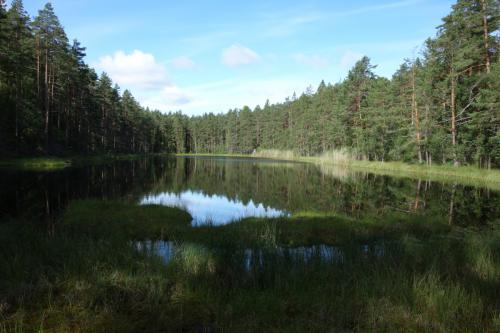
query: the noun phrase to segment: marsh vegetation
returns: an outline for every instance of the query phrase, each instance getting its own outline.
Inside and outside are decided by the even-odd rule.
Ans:
[[[180,157],[176,158],[151,157],[42,172],[3,170],[0,194],[2,204],[0,282],[0,331],[145,332],[176,331],[363,331],[497,331],[500,327],[500,194],[493,189],[420,179],[396,178],[305,164],[243,158]],[[234,212],[236,206],[246,209],[244,217],[236,217],[228,224],[222,202]],[[283,213],[262,218],[258,207],[272,208]],[[192,218],[212,209],[205,224]],[[29,193],[15,192],[30,185]]]

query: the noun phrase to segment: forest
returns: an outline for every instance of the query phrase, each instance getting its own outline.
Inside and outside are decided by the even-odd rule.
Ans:
[[[36,1],[0,0],[0,332],[436,332],[500,332],[500,4],[499,0],[345,1],[317,0],[306,4],[311,11],[329,14],[287,36],[265,36],[270,25],[266,15],[254,31],[246,19],[258,18],[263,7],[272,21],[294,21],[304,10],[304,1],[121,1],[59,0],[61,21],[49,2],[33,16]],[[361,54],[341,80],[321,76],[305,91],[285,92],[283,100],[265,101],[280,92],[283,80],[250,82],[253,77],[292,72],[294,80],[312,68],[293,59],[287,43],[296,41],[309,53],[332,44],[331,53],[345,40],[363,44],[380,63],[393,64],[390,77],[381,76],[376,62]],[[69,38],[62,23],[67,19],[100,54],[133,46],[149,52],[160,44],[150,67],[139,60],[127,78],[147,77],[165,69],[165,81],[157,85],[126,85],[112,65],[100,74],[90,65],[93,54],[80,42]],[[210,36],[207,50],[192,56],[202,70],[176,69],[170,56],[180,56],[200,41],[183,44],[184,39],[208,33],[215,24],[222,33],[234,29],[236,38],[248,45],[266,40],[256,48],[239,47],[258,60],[237,69],[223,62],[227,38]],[[141,105],[142,97],[155,95],[171,77],[181,92],[202,91],[179,110],[156,110]],[[413,45],[412,32],[439,24],[438,28],[409,59],[402,59]],[[246,102],[237,91],[243,87],[264,99]],[[264,96],[254,92],[255,82],[273,83]],[[97,43],[88,36],[111,28],[117,29]],[[215,88],[205,88],[229,74],[231,78]],[[268,48],[281,52],[265,64]],[[346,12],[340,25],[330,13]],[[131,18],[145,25],[125,26]],[[202,107],[203,115],[186,115]],[[410,18],[418,24],[402,26]],[[277,62],[290,57],[285,67]],[[370,23],[383,22],[384,28]]]
[[[374,74],[376,66],[365,56],[356,63],[343,81],[333,84],[322,81],[316,89],[310,88],[299,96],[295,94],[281,103],[257,106],[253,110],[246,106],[218,114],[208,113],[201,116],[187,116],[180,111],[167,113],[142,107],[127,89],[122,93],[106,73],[98,74],[84,62],[85,48],[76,40],[70,43],[52,7],[49,2],[33,20],[26,13],[21,0],[14,0],[9,8],[0,0],[0,152],[1,156],[40,155],[79,155],[109,153],[151,153],[155,152],[248,154],[260,149],[291,150],[306,156],[318,155],[330,151],[346,151],[355,159],[375,161],[400,161],[431,164],[474,165],[483,168],[500,167],[500,39],[499,28],[500,6],[496,0],[458,0],[437,29],[436,35],[425,42],[417,58],[405,59],[391,79]]]

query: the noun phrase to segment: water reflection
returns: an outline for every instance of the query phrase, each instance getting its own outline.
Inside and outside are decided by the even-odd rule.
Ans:
[[[411,215],[421,216],[423,221],[427,220],[466,226],[483,226],[500,218],[500,192],[496,188],[478,187],[419,179],[399,178],[356,172],[344,168],[328,167],[297,163],[281,163],[248,159],[218,158],[148,157],[131,161],[117,161],[107,164],[79,166],[53,172],[31,172],[0,169],[0,220],[22,217],[37,221],[56,222],[71,201],[88,198],[111,200],[125,200],[132,203],[163,203],[187,208],[195,218],[195,223],[210,221],[220,224],[247,216],[275,216],[282,214],[301,212],[316,212],[358,218],[382,218],[395,213],[403,219]]]
[[[220,225],[225,224],[245,218],[250,217],[276,217],[289,215],[284,211],[265,206],[261,203],[256,204],[251,200],[245,204],[241,201],[236,199],[232,200],[224,196],[218,195],[207,195],[200,191],[192,191],[188,190],[178,194],[170,192],[166,192],[152,195],[147,195],[140,200],[140,204],[156,204],[181,208],[187,210],[193,218],[193,225],[209,224]]]
[[[137,251],[151,255],[159,256],[162,260],[166,263],[170,262],[173,258],[175,253],[175,247],[173,242],[169,241],[153,241],[148,240],[144,241],[135,242],[134,244]]]
[[[263,270],[268,264],[272,264],[273,259],[278,258],[297,264],[307,264],[315,262],[334,263],[343,263],[345,259],[345,256],[343,252],[339,247],[321,244],[317,245],[296,247],[278,247],[272,250],[252,249],[245,249],[243,262],[246,270]]]
[[[246,271],[262,271],[279,263],[287,263],[293,265],[304,265],[317,263],[332,264],[341,264],[345,263],[349,255],[346,250],[340,247],[322,244],[308,246],[290,247],[279,246],[274,248],[248,248],[241,251],[235,251],[230,253],[230,258],[226,257],[225,259],[232,263],[231,267],[239,267]],[[166,265],[176,258],[181,258],[184,251],[188,251],[195,247],[203,253],[208,254],[212,251],[208,248],[193,244],[176,244],[171,241],[153,241],[147,240],[134,243],[135,248],[140,252],[153,256],[158,256]],[[373,245],[360,245],[353,249],[347,251],[354,251],[370,260],[378,259],[384,257],[386,250],[384,245],[378,244]]]

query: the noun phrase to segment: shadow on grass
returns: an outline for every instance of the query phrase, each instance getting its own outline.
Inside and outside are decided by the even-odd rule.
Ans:
[[[360,221],[342,217],[302,214],[293,218],[249,219],[223,226],[190,226],[190,215],[178,209],[154,206],[138,206],[117,202],[81,201],[72,204],[56,230],[49,232],[31,223],[11,220],[0,225],[0,298],[0,331],[100,331],[104,332],[229,331],[498,331],[500,327],[500,236],[498,224],[479,230],[465,229],[419,219],[405,220],[397,216],[382,221],[374,218]],[[136,240],[172,240],[176,251],[167,263],[153,251],[138,251]]]

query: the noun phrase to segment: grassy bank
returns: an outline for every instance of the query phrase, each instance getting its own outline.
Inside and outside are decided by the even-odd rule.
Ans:
[[[93,164],[104,164],[116,161],[140,159],[149,156],[167,156],[167,154],[103,154],[99,155],[86,155],[62,157],[49,156],[49,157],[17,158],[0,159],[0,167],[23,170],[43,171],[47,171],[61,169],[71,166]]]
[[[214,156],[244,158],[256,158],[313,163],[318,165],[345,168],[351,170],[398,177],[421,178],[428,180],[462,184],[474,186],[480,186],[500,190],[500,169],[481,169],[471,166],[462,166],[456,167],[449,165],[434,165],[430,166],[426,165],[412,164],[400,162],[385,162],[363,161],[351,159],[346,153],[340,152],[332,152],[326,153],[320,156],[310,157],[301,156],[291,151],[267,150],[262,150],[253,154],[245,155],[237,154],[233,155],[229,154],[179,154],[176,156]]]
[[[191,227],[189,215],[181,210],[154,206],[139,207],[129,203],[88,200],[72,203],[57,228],[48,230],[27,222],[15,221],[0,224],[0,294],[0,332],[138,332],[289,331],[293,332],[356,331],[446,331],[491,332],[500,330],[500,230],[497,222],[483,230],[467,230],[417,218],[410,221],[395,216],[384,220],[376,219],[355,220],[343,217],[303,213],[292,218],[248,219],[224,226]],[[136,241],[146,239],[169,239],[175,248],[173,255],[167,262],[154,251],[138,250]]]
[[[66,159],[54,157],[38,157],[36,158],[27,158],[5,159],[0,159],[0,167],[25,170],[52,170],[59,169],[67,167],[71,165],[71,159]]]
[[[219,157],[242,158],[258,158],[312,163],[328,167],[340,167],[350,170],[365,171],[376,174],[400,177],[422,178],[428,180],[439,181],[485,187],[500,190],[500,169],[489,170],[468,166],[455,167],[446,165],[435,165],[431,166],[396,162],[377,162],[352,160],[341,154],[327,154],[316,157],[305,157],[299,156],[289,151],[261,151],[251,155],[237,154],[177,154],[177,156]],[[0,159],[0,167],[15,169],[41,171],[47,171],[65,168],[72,165],[103,164],[115,161],[140,159],[146,156],[167,156],[167,154],[151,154],[145,155],[123,154],[110,154],[108,155],[74,156],[65,158],[53,157],[6,159]]]
[[[302,160],[325,165],[338,165],[355,170],[360,170],[382,175],[401,177],[421,178],[436,181],[442,181],[450,183],[458,183],[476,186],[488,187],[496,189],[500,189],[500,170],[496,169],[489,170],[468,166],[464,166],[456,167],[444,165],[435,165],[431,166],[405,163],[401,162],[382,162],[360,161],[350,161],[346,163],[337,164],[324,158],[319,158],[309,157]]]

